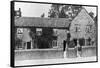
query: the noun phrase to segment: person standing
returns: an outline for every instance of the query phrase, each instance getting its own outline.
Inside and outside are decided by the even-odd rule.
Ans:
[[[63,46],[64,58],[66,58],[66,40],[63,40]]]
[[[67,56],[67,50],[70,42],[70,38],[71,36],[69,31],[67,31],[67,39],[63,41],[63,45],[64,57],[65,59]]]
[[[81,57],[82,46],[80,46],[79,41],[78,39],[77,42],[77,57]]]

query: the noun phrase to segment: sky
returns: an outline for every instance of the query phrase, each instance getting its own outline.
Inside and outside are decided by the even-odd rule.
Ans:
[[[15,5],[15,10],[19,10],[17,9],[21,8],[22,16],[25,17],[41,17],[42,14],[45,13],[45,17],[48,17],[48,13],[50,8],[51,8],[51,4],[47,4],[33,3],[28,3],[16,2]],[[96,16],[96,7],[90,7],[84,6],[84,7],[88,12],[92,12],[91,11],[95,14],[93,15]]]

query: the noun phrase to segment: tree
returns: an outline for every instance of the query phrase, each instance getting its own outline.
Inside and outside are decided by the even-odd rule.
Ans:
[[[66,18],[67,16],[65,13],[65,8],[63,6],[60,12],[59,11],[59,16],[57,17],[62,18]]]
[[[77,15],[80,10],[81,10],[82,6],[78,5],[79,6],[73,5],[75,6],[71,5],[64,5],[56,4],[52,4],[51,8],[48,13],[49,13],[49,16],[47,17],[54,18],[68,18],[72,19]]]
[[[51,8],[48,13],[49,14],[48,17],[53,18],[59,17],[58,16],[60,10],[59,9],[61,5],[55,4],[53,4],[52,3]]]
[[[89,14],[91,17],[92,18],[94,19],[94,14],[95,13],[91,12]]]

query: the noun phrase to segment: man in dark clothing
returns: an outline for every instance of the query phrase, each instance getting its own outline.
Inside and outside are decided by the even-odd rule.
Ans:
[[[66,53],[67,55],[66,48],[66,40],[64,40],[63,43],[63,48],[64,54],[63,55],[65,59],[66,57]]]
[[[65,51],[66,47],[66,40],[64,40],[63,43],[63,51]]]

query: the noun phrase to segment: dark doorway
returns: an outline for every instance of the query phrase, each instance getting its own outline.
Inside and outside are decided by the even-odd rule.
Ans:
[[[27,42],[27,49],[31,49],[31,42]]]

